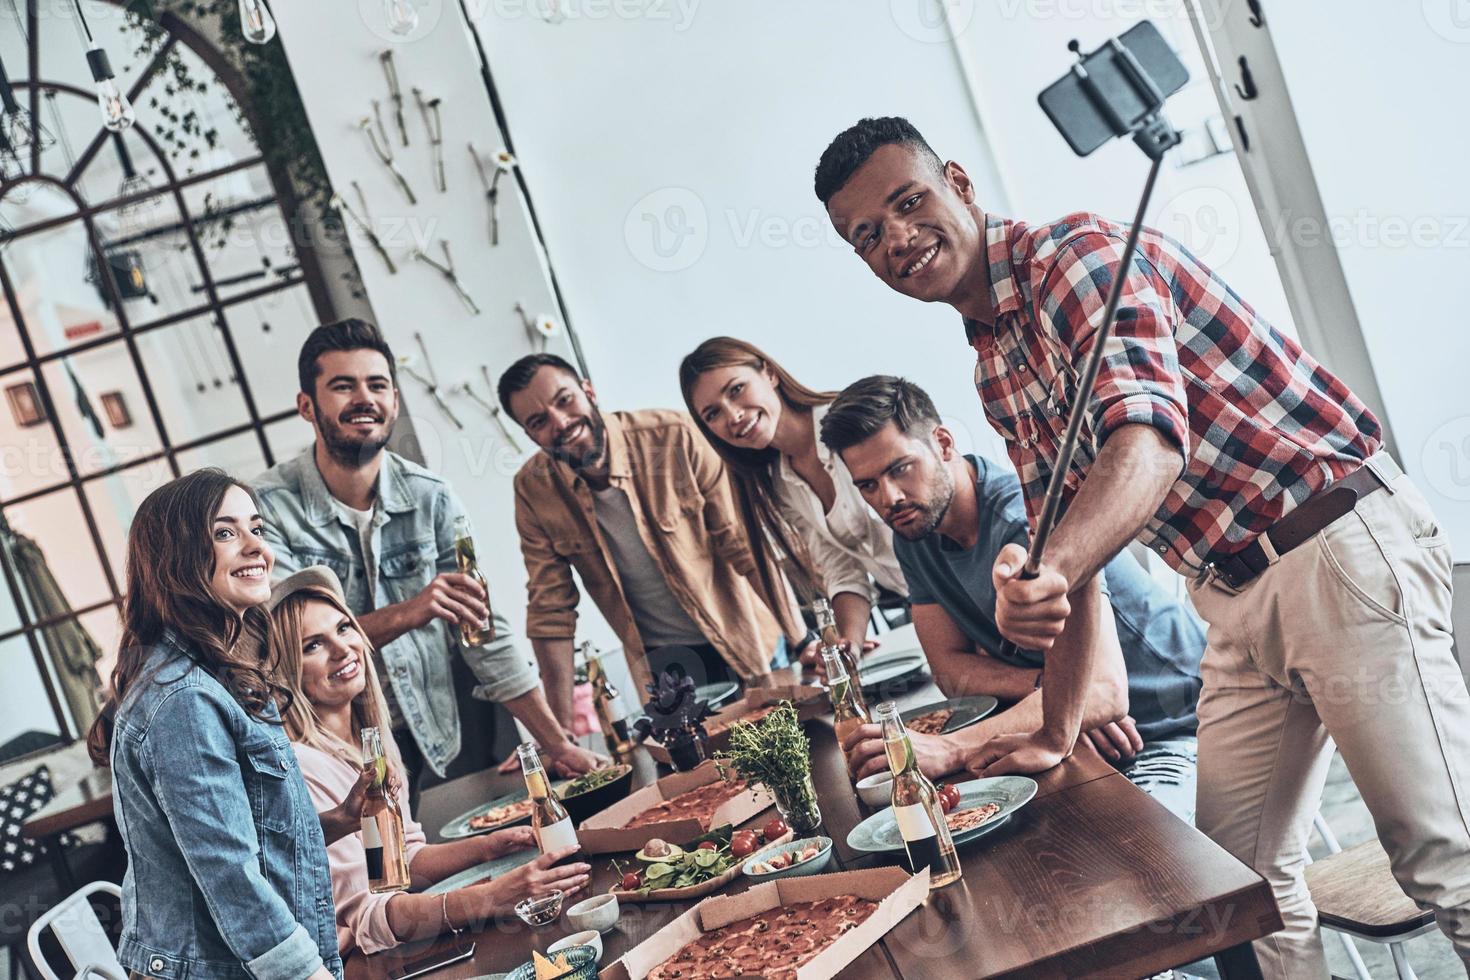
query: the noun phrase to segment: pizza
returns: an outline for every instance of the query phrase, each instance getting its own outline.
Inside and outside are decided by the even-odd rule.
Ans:
[[[906,724],[907,729],[912,732],[930,735],[937,735],[942,733],[943,729],[954,713],[953,709],[942,709],[918,716]]]
[[[952,834],[972,829],[986,822],[995,816],[1001,810],[1001,804],[991,802],[975,807],[953,811],[946,815],[946,822]]]
[[[631,820],[624,826],[634,828],[691,818],[698,820],[704,830],[709,830],[716,810],[748,788],[746,780],[736,779],[730,781],[718,780],[684,792],[651,807]]]
[[[517,802],[497,807],[471,818],[468,822],[469,828],[473,830],[491,829],[512,821],[521,819],[530,815],[533,807],[532,801],[528,798]]]
[[[714,978],[755,976],[777,980],[795,980],[798,969],[821,953],[839,936],[861,925],[877,908],[879,903],[853,895],[841,895],[821,900],[775,907],[707,932],[673,954],[648,973],[649,980],[710,980]]]
[[[761,720],[775,710],[776,705],[768,705],[747,713],[731,717],[712,716],[704,721],[706,733],[712,736],[724,731],[737,722],[751,723]]]

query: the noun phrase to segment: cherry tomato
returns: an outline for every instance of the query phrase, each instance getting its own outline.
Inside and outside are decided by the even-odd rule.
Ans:
[[[938,788],[938,799],[943,812],[948,813],[959,805],[961,798],[960,792],[956,786],[949,784]]]
[[[642,883],[638,874],[634,872],[628,872],[623,875],[620,884],[622,890],[627,891],[632,891],[640,888]]]
[[[704,841],[699,844],[697,849],[702,850],[718,850],[718,845],[712,841]]]
[[[753,835],[736,834],[732,839],[731,846],[731,854],[738,859],[748,856],[756,850],[756,843]]]
[[[789,866],[792,861],[790,853],[782,853],[771,858],[768,863],[773,869],[783,869]]]
[[[789,832],[789,827],[786,822],[779,817],[774,817],[765,824],[763,828],[763,832],[767,842],[773,841]]]

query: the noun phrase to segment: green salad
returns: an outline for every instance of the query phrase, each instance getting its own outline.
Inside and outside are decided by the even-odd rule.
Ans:
[[[654,890],[691,887],[718,877],[733,868],[740,860],[731,853],[732,826],[726,825],[695,838],[680,847],[663,844],[662,848],[645,847],[638,855],[634,865],[626,869],[616,861],[612,861],[612,870],[619,876],[621,890],[638,891],[645,895]]]
[[[612,782],[619,778],[627,772],[627,767],[623,765],[613,766],[585,773],[574,778],[567,783],[560,794],[562,798],[579,795],[595,790]]]

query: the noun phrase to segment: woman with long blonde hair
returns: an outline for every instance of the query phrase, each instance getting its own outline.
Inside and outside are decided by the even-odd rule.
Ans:
[[[479,927],[496,915],[509,913],[520,899],[558,889],[570,894],[586,886],[591,866],[581,863],[552,866],[572,851],[536,856],[503,875],[438,895],[369,892],[366,851],[359,832],[367,790],[376,772],[361,763],[361,730],[378,727],[389,762],[388,788],[396,797],[404,819],[405,850],[414,887],[424,887],[482,863],[536,846],[529,827],[514,828],[443,844],[427,844],[423,830],[410,814],[402,761],[390,733],[387,709],[366,636],[345,603],[337,576],[324,566],[311,566],[278,583],[271,594],[271,641],[279,677],[294,696],[283,717],[327,840],[339,948],[344,955],[354,949],[372,953],[447,930]]]
[[[754,546],[769,549],[773,540],[797,569],[792,577],[800,591],[818,591],[831,600],[841,636],[856,649],[872,648],[866,637],[874,594],[868,576],[890,591],[907,596],[907,586],[893,551],[891,530],[867,507],[839,456],[827,450],[818,440],[819,422],[837,393],[817,391],[802,384],[757,346],[731,337],[714,337],[700,344],[680,365],[680,384],[687,407],[706,438],[725,461]]]

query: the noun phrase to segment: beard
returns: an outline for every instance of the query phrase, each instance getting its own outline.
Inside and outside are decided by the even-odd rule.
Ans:
[[[354,469],[363,467],[375,459],[383,450],[390,440],[396,420],[386,420],[386,428],[382,436],[361,437],[351,434],[338,422],[325,417],[317,405],[316,428],[328,453],[335,462],[345,467]],[[350,410],[347,415],[355,414]]]
[[[945,516],[953,500],[955,489],[953,478],[946,467],[941,465],[927,487],[926,499],[921,502],[911,502],[895,512],[891,510],[885,518],[894,532],[911,541],[920,541],[932,535]],[[892,519],[912,511],[917,512],[915,519],[900,527],[893,526]]]
[[[606,427],[599,409],[594,405],[586,420],[591,438],[591,446],[585,450],[564,447],[558,444],[552,446],[549,452],[553,459],[565,463],[574,471],[579,472],[601,462],[606,453]]]

